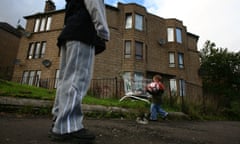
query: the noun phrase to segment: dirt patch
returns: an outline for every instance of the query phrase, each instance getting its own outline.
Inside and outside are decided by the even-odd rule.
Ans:
[[[211,143],[222,144],[240,144],[240,139],[239,135],[240,129],[240,122],[204,122],[182,121],[165,121],[151,122],[145,125],[139,124],[133,121],[123,120],[87,120],[86,125],[92,130],[97,133],[97,143],[112,144],[165,144],[207,144]]]
[[[240,122],[224,121],[178,121],[166,121],[150,122],[144,125],[136,123],[136,121],[132,120],[110,119],[97,119],[85,118],[84,123],[85,127],[95,133],[97,137],[95,143],[98,144],[240,144],[240,139],[239,135],[240,131]],[[51,125],[51,117],[33,117],[18,115],[0,114],[0,144],[17,144],[21,143],[26,144],[57,144],[49,140],[48,136],[48,132]]]

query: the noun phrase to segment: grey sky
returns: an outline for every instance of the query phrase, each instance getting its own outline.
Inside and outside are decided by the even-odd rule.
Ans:
[[[240,31],[239,27],[240,19],[240,0],[175,0],[105,0],[105,4],[106,3],[115,7],[117,2],[135,2],[142,5],[147,8],[148,12],[164,18],[175,18],[182,21],[187,28],[188,32],[198,35],[200,38],[198,44],[198,49],[202,48],[205,41],[209,40],[216,43],[217,47],[228,48],[228,50],[236,52],[240,51],[240,46],[239,42],[240,38]],[[24,26],[26,22],[23,17],[29,15],[39,12],[43,12],[45,3],[46,0],[0,0],[0,21],[8,23],[15,27],[20,19],[20,24]],[[55,2],[57,9],[61,9],[64,8],[65,0],[52,0]]]

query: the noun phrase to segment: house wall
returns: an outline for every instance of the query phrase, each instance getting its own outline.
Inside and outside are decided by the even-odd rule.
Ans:
[[[110,39],[107,43],[107,47],[105,51],[95,57],[94,73],[93,78],[113,78],[115,77],[120,78],[124,72],[139,72],[143,73],[145,77],[149,77],[149,73],[154,74],[161,74],[164,78],[167,89],[169,86],[169,79],[174,78],[178,80],[182,79],[186,81],[186,95],[193,95],[198,97],[202,95],[201,79],[198,75],[198,70],[200,66],[197,46],[198,36],[188,33],[186,26],[183,25],[182,21],[175,19],[165,19],[151,14],[143,7],[136,4],[124,4],[118,3],[118,7],[106,6],[106,11],[108,23],[110,31]],[[59,69],[59,50],[56,44],[57,38],[63,26],[64,14],[64,10],[60,10],[47,12],[29,16],[26,17],[27,21],[26,31],[31,32],[32,33],[30,37],[22,37],[17,58],[21,60],[21,64],[15,66],[14,77],[22,77],[24,71],[29,70],[42,70],[41,78],[55,78],[56,70]],[[35,59],[27,59],[27,53],[30,42],[45,41],[47,42],[45,54],[43,58]],[[143,25],[144,25],[143,31],[134,30],[134,19],[133,21],[133,29],[125,29],[125,17],[126,13],[139,14],[144,17]],[[37,18],[45,15],[52,16],[52,22],[50,31],[38,32],[33,32],[36,17]],[[180,44],[176,42],[167,42],[167,27],[180,28],[182,31],[182,43]],[[143,43],[143,60],[136,60],[134,54],[135,54],[134,43],[135,41],[139,41]],[[132,40],[132,56],[129,58],[124,58],[124,40]],[[175,52],[176,67],[169,67],[169,52]],[[178,68],[177,57],[178,53],[184,53],[184,68]],[[45,67],[41,62],[46,59],[49,60],[53,63],[50,67]],[[158,43],[161,39],[164,43]]]
[[[10,25],[6,23],[0,23],[1,27],[0,25],[0,78],[10,80],[12,76],[14,64],[15,64],[16,56],[18,52],[18,49],[20,41],[21,35],[19,31]]]

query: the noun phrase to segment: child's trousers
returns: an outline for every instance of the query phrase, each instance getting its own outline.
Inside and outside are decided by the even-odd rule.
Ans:
[[[150,114],[151,112],[150,116],[150,120],[157,120],[158,116],[159,113],[162,117],[165,117],[168,113],[162,109],[162,108],[160,104],[156,104],[152,103],[150,107]]]

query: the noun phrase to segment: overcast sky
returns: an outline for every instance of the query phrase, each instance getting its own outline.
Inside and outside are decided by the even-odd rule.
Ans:
[[[163,18],[175,18],[182,21],[185,26],[187,27],[187,31],[194,34],[199,36],[198,47],[199,51],[203,46],[205,41],[208,40],[215,43],[217,47],[228,48],[229,51],[237,52],[240,51],[240,26],[239,28],[240,20],[240,0],[105,0],[105,3],[109,5],[116,6],[118,2],[126,3],[130,2],[132,3],[134,2],[143,6],[147,9],[148,12],[154,14]],[[39,12],[43,12],[45,3],[46,0],[0,0],[0,21],[8,23],[15,27],[19,21],[22,26],[25,26],[26,21],[23,17]],[[65,0],[54,0],[57,9],[63,9],[65,6]]]

